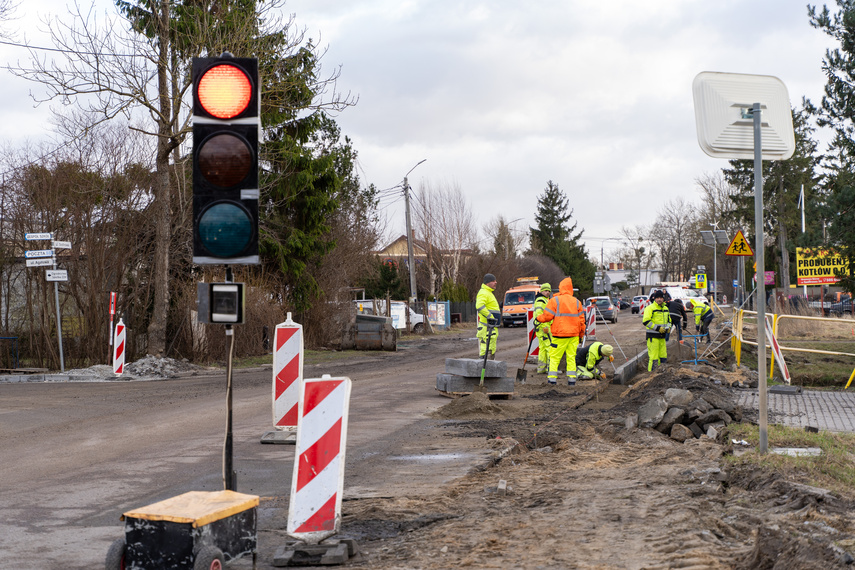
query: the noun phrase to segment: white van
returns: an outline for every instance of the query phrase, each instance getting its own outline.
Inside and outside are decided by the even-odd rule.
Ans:
[[[409,311],[410,324],[412,332],[419,334],[424,332],[425,326],[424,316],[411,310],[405,301],[391,301],[391,316],[394,328],[401,330],[406,329],[407,321],[407,314]],[[355,307],[358,314],[375,314],[386,315],[385,299],[367,299],[353,301]]]
[[[691,311],[691,307],[689,306],[689,302],[695,300],[701,300],[706,301],[706,297],[701,294],[700,290],[680,287],[667,286],[665,287],[656,287],[650,291],[661,290],[668,292],[672,300],[680,300],[687,310]]]

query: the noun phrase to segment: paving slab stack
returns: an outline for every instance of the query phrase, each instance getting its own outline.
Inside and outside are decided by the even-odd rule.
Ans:
[[[445,373],[437,373],[437,380],[436,389],[449,395],[463,395],[470,394],[479,387],[482,369],[484,365],[483,359],[473,359],[469,358],[455,359],[450,358],[445,360]],[[514,394],[514,378],[507,376],[507,363],[503,361],[487,360],[486,367],[484,385],[487,394],[505,395]]]

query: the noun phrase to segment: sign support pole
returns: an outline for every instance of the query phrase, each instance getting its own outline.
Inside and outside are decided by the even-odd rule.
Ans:
[[[757,331],[759,399],[759,452],[765,454],[768,448],[768,404],[767,399],[765,318],[766,299],[765,288],[764,246],[762,178],[761,115],[761,103],[755,102],[752,110],[754,130],[754,167],[755,189],[755,252],[757,267]]]
[[[56,314],[56,326],[57,330],[60,364],[61,372],[64,372],[64,358],[62,337],[60,304],[58,290],[58,281],[54,281],[55,292]],[[57,265],[56,260],[56,256],[53,259],[53,268],[56,269]]]

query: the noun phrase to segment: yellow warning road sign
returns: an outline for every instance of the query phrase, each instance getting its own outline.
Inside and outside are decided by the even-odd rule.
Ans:
[[[735,256],[752,256],[754,255],[752,250],[741,230],[739,230],[730,243],[725,253],[726,255]]]

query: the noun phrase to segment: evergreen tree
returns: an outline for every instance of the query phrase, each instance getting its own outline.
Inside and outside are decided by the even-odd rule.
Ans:
[[[584,230],[575,233],[578,222],[573,222],[571,226],[573,210],[569,208],[569,200],[559,187],[550,180],[539,198],[535,218],[538,228],[530,228],[530,248],[532,253],[543,255],[553,260],[565,274],[573,279],[574,286],[580,289],[589,291],[593,289],[593,280],[595,268],[588,258],[584,245],[579,242]]]
[[[825,33],[838,42],[840,47],[827,50],[823,60],[823,66],[827,79],[820,107],[811,109],[817,117],[818,126],[833,128],[834,136],[823,164],[825,171],[821,186],[825,190],[824,201],[825,219],[829,222],[826,244],[848,261],[849,269],[839,276],[841,286],[851,293],[855,293],[855,278],[852,273],[855,262],[855,177],[852,172],[855,165],[855,107],[852,102],[855,98],[855,0],[837,0],[838,11],[832,13],[825,4],[818,13],[815,6],[807,6],[811,25]]]
[[[818,166],[817,143],[812,137],[814,129],[809,122],[810,105],[806,105],[804,109],[793,111],[796,150],[789,160],[763,162],[764,233],[773,240],[764,242],[769,251],[766,257],[768,270],[775,269],[779,277],[779,285],[786,287],[796,280],[795,247],[815,243],[816,232],[805,236],[801,236],[801,217],[798,202],[801,189],[804,185],[806,203],[812,206],[816,203],[815,196],[819,192],[818,181],[815,171]],[[743,229],[747,230],[746,237],[754,243],[755,226],[754,189],[754,160],[730,160],[730,168],[723,169],[725,180],[739,190],[733,198],[733,211],[728,213],[738,219]],[[812,230],[816,230],[818,226],[813,224]]]

